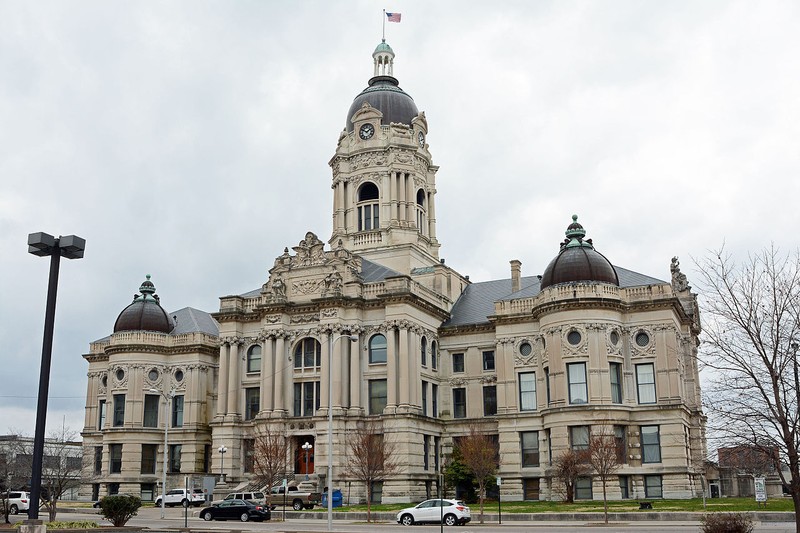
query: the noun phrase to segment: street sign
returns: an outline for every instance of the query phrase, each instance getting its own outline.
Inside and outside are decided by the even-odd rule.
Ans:
[[[766,502],[767,500],[765,478],[760,477],[754,479],[755,493],[755,500],[758,502]]]

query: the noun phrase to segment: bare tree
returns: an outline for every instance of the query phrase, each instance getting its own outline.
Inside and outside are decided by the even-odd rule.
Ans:
[[[381,481],[399,471],[399,465],[395,451],[395,444],[384,437],[381,425],[373,421],[368,421],[349,434],[348,445],[350,453],[348,458],[346,470],[347,474],[364,483],[367,491],[367,522],[371,521],[371,488],[374,482]]]
[[[800,324],[798,320],[800,300],[800,251],[785,255],[772,246],[750,256],[738,265],[723,248],[696,263],[701,276],[705,335],[700,357],[708,379],[705,408],[709,414],[710,428],[729,445],[747,445],[772,457],[771,449],[778,448],[781,462],[786,469],[776,468],[784,486],[788,488],[794,502],[796,531],[800,533],[800,382],[797,357],[800,346]]]
[[[281,477],[285,471],[287,456],[289,452],[289,446],[288,441],[282,431],[274,425],[268,424],[259,429],[254,439],[253,470],[253,480],[261,486],[266,488],[265,492],[267,505],[271,507],[272,487]]]
[[[577,450],[569,449],[565,451],[553,461],[553,478],[560,483],[560,489],[554,487],[555,492],[560,492],[564,500],[568,503],[574,503],[575,488],[578,478],[589,474],[591,470],[588,450]]]
[[[65,426],[58,430],[51,433],[45,441],[42,465],[40,506],[44,506],[48,512],[50,521],[55,521],[57,513],[57,502],[68,491],[80,485],[82,470],[82,445],[77,439],[78,433]],[[29,483],[32,469],[33,457],[33,440],[18,435],[11,447],[14,456],[11,479],[15,486],[23,486],[20,480],[24,480],[24,484]],[[35,505],[35,501],[30,504]]]
[[[602,484],[604,507],[604,518],[606,525],[608,521],[607,485],[612,476],[617,472],[620,466],[620,450],[614,434],[609,431],[607,425],[599,426],[598,432],[594,433],[590,436],[589,445],[587,452],[589,464],[600,479]]]
[[[457,439],[455,443],[464,465],[473,475],[478,486],[478,493],[480,509],[480,523],[484,523],[484,503],[487,485],[497,473],[499,466],[499,451],[496,437],[485,432],[477,424],[470,424],[468,434]]]

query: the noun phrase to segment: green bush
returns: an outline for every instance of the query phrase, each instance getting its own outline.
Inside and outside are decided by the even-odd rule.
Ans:
[[[104,518],[108,520],[116,527],[124,526],[132,517],[137,515],[138,511],[142,504],[141,499],[133,495],[114,495],[102,498],[100,502],[101,513]]]
[[[717,513],[704,515],[702,519],[702,533],[752,533],[753,529],[753,524],[750,516],[740,513]]]

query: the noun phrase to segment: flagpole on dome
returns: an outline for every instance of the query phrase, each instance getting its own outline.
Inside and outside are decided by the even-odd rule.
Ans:
[[[382,26],[382,42],[385,42],[385,28],[386,18],[387,18],[385,9],[383,9]]]

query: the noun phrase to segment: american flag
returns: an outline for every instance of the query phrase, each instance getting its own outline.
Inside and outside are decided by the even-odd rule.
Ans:
[[[401,22],[401,13],[393,13],[387,12],[386,14],[389,22],[394,22],[398,23]]]

